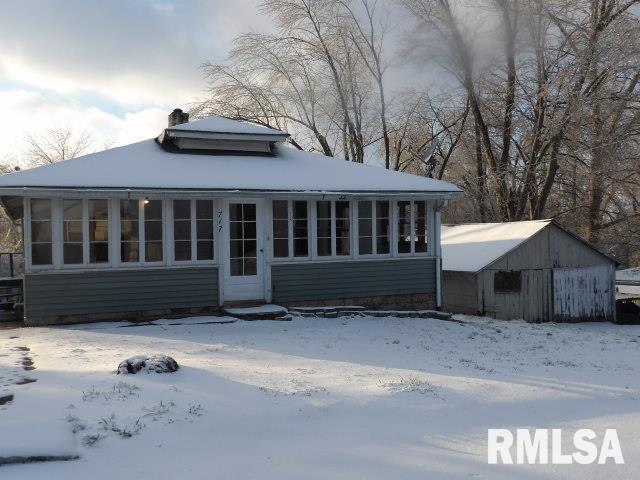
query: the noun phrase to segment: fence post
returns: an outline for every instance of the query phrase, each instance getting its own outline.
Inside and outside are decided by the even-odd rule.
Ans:
[[[13,253],[9,253],[9,259],[10,273],[10,277],[13,278],[14,276],[14,260]]]

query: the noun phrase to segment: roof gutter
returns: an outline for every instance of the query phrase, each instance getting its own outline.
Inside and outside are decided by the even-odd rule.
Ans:
[[[192,189],[170,188],[139,188],[87,187],[50,187],[26,186],[24,187],[6,187],[0,188],[0,196],[44,197],[83,196],[88,194],[113,196],[126,198],[132,195],[164,197],[173,197],[177,194],[187,197],[214,197],[237,196],[271,196],[297,195],[311,197],[414,197],[440,199],[449,199],[462,193],[461,191],[363,191],[315,190],[284,190],[276,189],[272,190],[258,189]]]

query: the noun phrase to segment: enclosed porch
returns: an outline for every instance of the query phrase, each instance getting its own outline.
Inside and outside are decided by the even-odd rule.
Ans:
[[[37,324],[206,313],[219,309],[223,305],[274,302],[284,305],[362,305],[373,308],[433,308],[439,305],[439,211],[443,202],[425,195],[389,196],[355,195],[283,195],[271,194],[235,195],[210,192],[119,192],[106,194],[69,191],[23,198],[25,245],[25,319],[28,324]]]

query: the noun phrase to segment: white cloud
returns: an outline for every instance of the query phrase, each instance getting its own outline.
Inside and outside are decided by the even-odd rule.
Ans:
[[[156,136],[165,125],[168,112],[175,107],[184,107],[202,94],[204,84],[199,67],[204,61],[223,61],[236,34],[253,28],[268,28],[268,22],[257,10],[258,0],[194,0],[187,2],[172,0],[66,0],[45,2],[15,2],[0,15],[0,103],[2,110],[0,125],[3,140],[0,144],[0,159],[11,158],[18,162],[26,134],[38,135],[53,127],[68,127],[75,131],[92,131],[98,145],[110,140],[117,146]]]
[[[157,107],[128,112],[121,117],[92,106],[88,107],[72,102],[47,98],[40,92],[27,90],[0,91],[0,103],[3,107],[3,113],[0,117],[0,129],[3,139],[9,139],[0,143],[0,158],[11,158],[21,165],[20,152],[24,150],[24,140],[27,135],[39,135],[45,133],[47,129],[58,127],[68,128],[75,132],[89,131],[94,138],[96,149],[107,142],[118,146],[157,136],[166,125],[168,111]]]
[[[203,0],[188,2],[165,0],[129,1],[65,0],[65,2],[39,2],[36,8],[32,2],[18,2],[0,16],[0,80],[66,95],[99,95],[130,108],[140,108],[167,103],[184,104],[200,94],[205,86],[198,66],[209,60],[220,61],[224,59],[235,35],[254,26],[264,26],[268,23],[257,13],[256,0]]]

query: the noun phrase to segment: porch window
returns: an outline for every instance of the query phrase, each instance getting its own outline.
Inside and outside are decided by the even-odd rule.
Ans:
[[[319,257],[328,256],[332,256],[332,201],[318,201],[316,205],[317,231],[317,254]]]
[[[293,249],[294,257],[307,257],[309,254],[308,239],[309,241],[308,226],[308,208],[307,201],[293,201],[293,237],[294,247]]]
[[[414,240],[415,244],[414,249],[415,253],[423,253],[427,252],[427,206],[426,201],[414,201]]]
[[[273,209],[272,231],[273,237],[273,254],[274,258],[289,258],[289,210],[288,206],[289,202],[286,200],[274,200],[272,205]]]
[[[374,239],[373,226],[374,222],[373,201],[358,201],[358,251],[359,255],[370,255],[374,253],[374,247],[373,249]]]
[[[214,260],[214,209],[212,200],[196,200],[195,204],[196,232],[196,259],[201,261]]]
[[[72,200],[63,200],[63,264],[83,264],[83,203],[81,199],[74,199]]]
[[[190,261],[192,258],[191,225],[191,200],[173,200],[174,234],[174,261]]]
[[[386,255],[390,253],[389,244],[389,201],[358,201],[358,254],[362,256],[375,254],[380,255]]]
[[[139,204],[138,200],[121,200],[120,205],[121,248],[121,262],[128,263],[139,262],[139,251],[140,247],[139,230]]]
[[[389,201],[376,201],[376,215],[375,213],[376,220],[376,254],[382,255],[386,255],[390,253],[390,206]]]
[[[412,237],[411,228],[411,201],[398,201],[398,254],[411,253],[411,241]]]
[[[397,203],[398,207],[398,214],[397,218],[398,230],[398,239],[397,248],[399,254],[426,253],[428,250],[428,215],[427,202],[423,200],[419,201],[400,201]]]
[[[335,250],[337,256],[349,256],[351,251],[350,240],[350,201],[335,201]]]
[[[52,265],[52,243],[51,212],[51,200],[47,199],[30,199],[30,206],[31,230],[31,263],[34,265]]]
[[[162,200],[145,200],[143,213],[144,217],[144,238],[145,262],[161,262],[163,259],[163,224],[162,220],[163,216]]]
[[[209,261],[214,259],[214,208],[212,200],[173,200],[174,249],[174,260],[178,262],[185,261]]]
[[[104,199],[88,199],[88,206],[89,256],[89,263],[94,264],[109,263],[109,209],[108,200]]]
[[[274,200],[272,203],[272,219],[273,253],[273,258],[305,258],[309,257],[309,215],[308,202],[305,200],[297,200],[293,201],[283,200]]]
[[[351,254],[351,228],[350,201],[323,201],[316,202],[317,251],[317,257],[342,256],[347,256]]]

